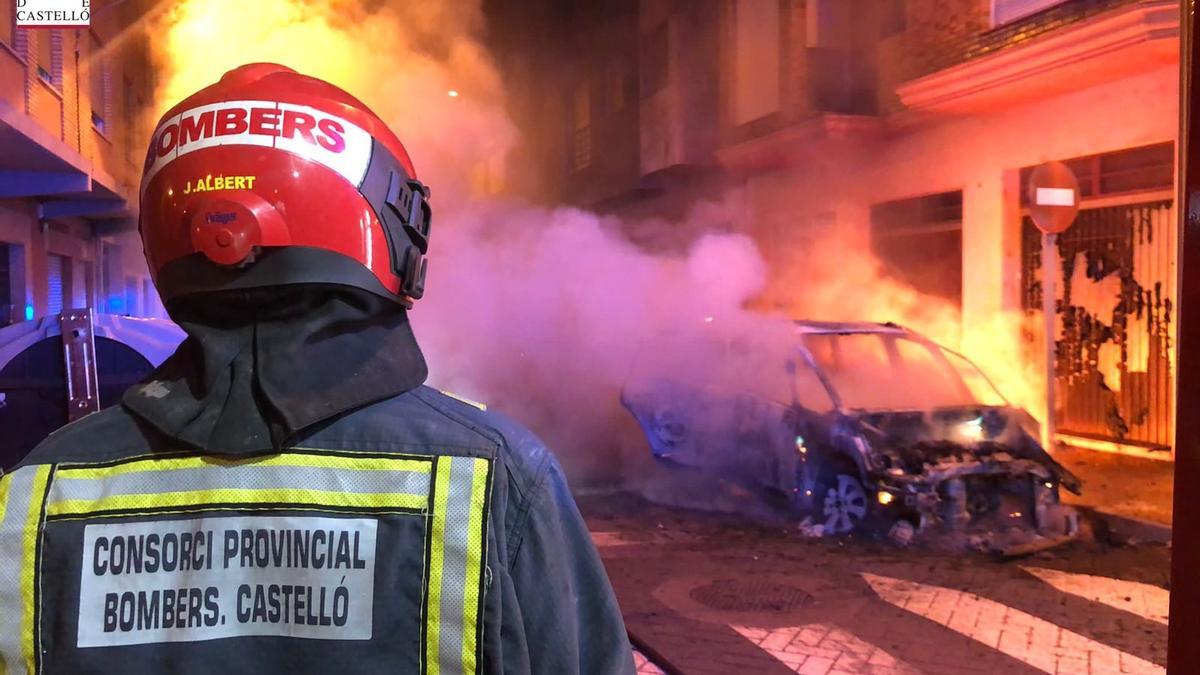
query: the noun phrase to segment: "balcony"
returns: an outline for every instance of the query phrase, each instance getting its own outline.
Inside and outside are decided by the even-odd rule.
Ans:
[[[71,217],[86,218],[105,231],[133,228],[131,207],[135,196],[121,187],[117,180],[47,131],[30,117],[0,101],[0,168],[0,199],[36,199],[39,203],[39,217],[49,220]]]
[[[897,87],[897,94],[908,108],[920,111],[963,113],[979,112],[1053,96],[1143,73],[1178,61],[1179,4],[1172,0],[1072,0],[974,37],[955,51],[952,65]]]
[[[954,49],[947,52],[947,61],[943,62],[944,67],[1020,45],[1057,30],[1120,7],[1137,4],[1138,0],[1065,0],[1045,9],[997,26],[992,30],[972,36]]]

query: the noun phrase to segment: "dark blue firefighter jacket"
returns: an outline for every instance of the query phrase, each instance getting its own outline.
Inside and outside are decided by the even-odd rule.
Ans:
[[[613,674],[634,672],[630,647],[612,589],[556,459],[533,434],[511,421],[422,386],[340,415],[290,439],[283,450],[233,455],[179,445],[119,405],[56,431],[0,484],[0,651],[7,673],[364,673]],[[151,381],[144,395],[161,396],[165,385]]]

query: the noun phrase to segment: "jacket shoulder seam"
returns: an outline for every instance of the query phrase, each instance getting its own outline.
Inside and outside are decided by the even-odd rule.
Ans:
[[[413,395],[425,405],[453,422],[473,432],[498,447],[502,446],[507,447],[503,434],[496,429],[488,428],[494,435],[486,433],[481,426],[460,415],[436,405],[425,397],[422,391],[412,391]]]
[[[529,515],[544,498],[546,494],[545,484],[549,471],[551,456],[546,452],[534,472],[534,478],[524,501],[523,507],[519,510],[506,540],[506,548],[508,555],[508,566],[510,570],[514,567],[523,539],[525,529],[529,519]]]

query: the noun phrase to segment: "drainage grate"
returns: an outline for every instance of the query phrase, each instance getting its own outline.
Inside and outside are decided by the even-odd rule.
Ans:
[[[798,588],[786,585],[762,581],[727,580],[719,580],[692,589],[689,595],[692,600],[716,609],[726,611],[763,612],[785,612],[810,603],[813,599],[810,594]]]

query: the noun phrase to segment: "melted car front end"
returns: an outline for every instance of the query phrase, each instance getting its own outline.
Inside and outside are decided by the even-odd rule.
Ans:
[[[921,412],[863,414],[857,421],[872,455],[870,479],[877,489],[877,504],[895,519],[907,519],[918,533],[961,533],[978,547],[1003,551],[1030,544],[1035,538],[1056,539],[1077,534],[1077,516],[1059,500],[1060,487],[1076,493],[1080,488],[1078,479],[1049,456],[1020,424],[1023,414],[1020,410],[996,408],[971,408]]]

